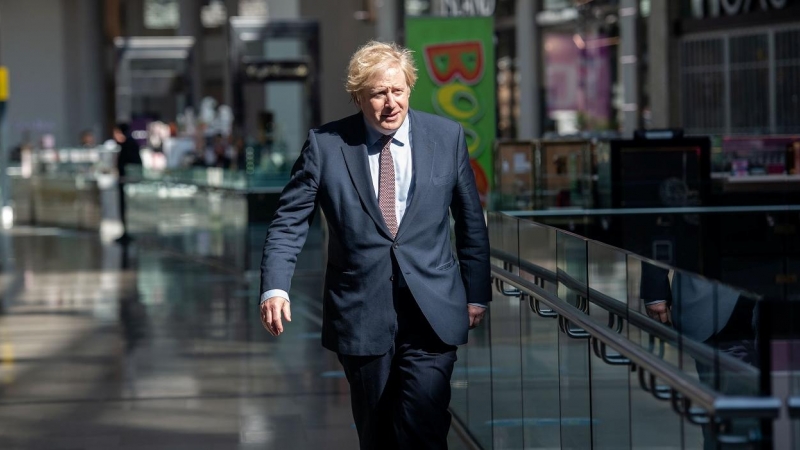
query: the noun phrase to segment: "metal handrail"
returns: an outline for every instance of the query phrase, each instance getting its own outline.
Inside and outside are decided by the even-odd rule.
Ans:
[[[673,329],[664,326],[643,314],[628,309],[627,305],[603,293],[591,288],[559,269],[554,272],[523,259],[515,257],[510,253],[491,247],[491,256],[505,263],[515,265],[525,272],[536,276],[551,283],[561,283],[571,290],[584,293],[588,292],[589,301],[599,306],[605,310],[629,321],[631,325],[666,342],[681,343],[682,350],[695,359],[702,361],[718,361],[721,367],[733,373],[750,376],[755,376],[759,373],[754,367],[736,359],[728,358],[718,358],[713,349],[699,342],[688,339],[681,340],[681,334]]]
[[[800,418],[800,396],[792,396],[787,399],[787,405],[790,417],[796,419]]]
[[[782,404],[780,400],[772,397],[736,397],[723,395],[698,382],[638,345],[605,326],[595,322],[578,309],[537,285],[493,264],[492,273],[494,277],[517,288],[521,292],[537,299],[546,304],[555,312],[587,333],[594,339],[611,348],[621,356],[628,359],[636,370],[645,371],[649,374],[653,387],[656,379],[673,391],[672,397],[680,396],[683,409],[687,414],[692,406],[699,407],[709,416],[724,419],[747,417],[772,419],[778,417]]]

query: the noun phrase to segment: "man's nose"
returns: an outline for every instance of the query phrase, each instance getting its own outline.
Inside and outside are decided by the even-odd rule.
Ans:
[[[387,96],[386,106],[391,109],[395,109],[394,108],[396,105],[396,100],[394,96],[394,95],[391,94]]]

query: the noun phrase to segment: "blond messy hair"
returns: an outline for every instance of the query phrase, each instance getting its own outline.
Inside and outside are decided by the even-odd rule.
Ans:
[[[412,51],[395,43],[386,43],[375,41],[371,41],[361,47],[352,55],[348,67],[347,79],[345,85],[346,91],[350,94],[353,101],[357,101],[358,94],[369,87],[369,82],[379,73],[393,67],[398,67],[403,71],[409,89],[413,89],[417,78],[417,72],[412,55]]]

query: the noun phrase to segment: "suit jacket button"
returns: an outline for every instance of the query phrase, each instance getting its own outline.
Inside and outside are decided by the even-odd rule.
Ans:
[[[390,281],[394,281],[395,278],[393,274],[391,277],[390,275]]]
[[[396,249],[399,247],[399,243],[394,243],[393,247]]]

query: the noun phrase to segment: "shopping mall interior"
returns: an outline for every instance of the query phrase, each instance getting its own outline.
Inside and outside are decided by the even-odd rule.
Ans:
[[[329,299],[342,243],[340,213],[317,200],[289,290],[292,319],[277,338],[262,323],[264,244],[277,212],[292,202],[282,195],[303,173],[310,130],[357,113],[362,106],[346,91],[349,57],[367,41],[395,42],[410,50],[418,77],[409,97],[411,110],[443,116],[458,125],[488,232],[491,294],[482,324],[470,330],[451,372],[447,449],[644,449],[800,449],[800,0],[0,0],[0,449],[359,449],[352,385],[341,356],[320,345],[336,310]],[[460,278],[470,283],[462,253],[461,204],[443,209],[451,222]],[[411,152],[440,149],[410,135]],[[400,262],[388,253],[394,283]],[[423,169],[414,158],[414,183]]]

